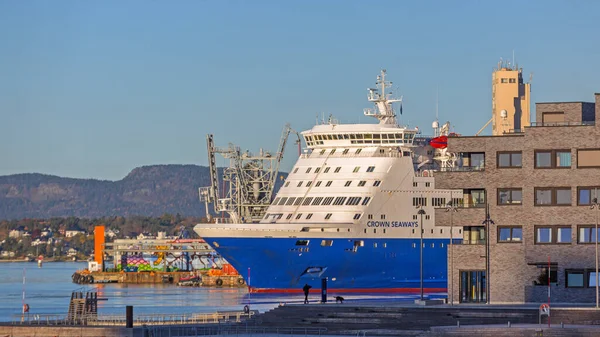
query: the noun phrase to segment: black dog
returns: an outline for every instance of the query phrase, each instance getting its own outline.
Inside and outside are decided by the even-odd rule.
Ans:
[[[342,304],[343,304],[344,298],[341,296],[336,296],[335,299],[337,304],[338,302]]]

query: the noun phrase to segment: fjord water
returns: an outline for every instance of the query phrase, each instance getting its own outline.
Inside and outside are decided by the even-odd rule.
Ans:
[[[23,288],[25,289],[25,301],[30,307],[30,314],[67,314],[69,302],[72,291],[87,291],[96,289],[99,296],[108,300],[99,302],[99,314],[125,314],[125,305],[134,305],[134,314],[163,314],[208,313],[227,310],[242,310],[244,305],[248,304],[247,288],[227,288],[179,287],[175,285],[123,284],[97,284],[84,286],[71,282],[71,275],[77,270],[87,267],[87,262],[59,262],[45,263],[41,269],[33,262],[20,262],[16,263],[0,263],[0,321],[9,321],[21,313]],[[278,302],[268,301],[271,303],[257,303],[251,308],[263,311],[276,306]],[[23,284],[23,274],[25,270],[25,284]]]
[[[18,320],[22,307],[23,288],[25,292],[25,301],[30,307],[30,314],[55,314],[66,315],[72,291],[88,291],[96,289],[99,296],[108,300],[99,302],[98,307],[99,314],[125,314],[125,306],[130,305],[134,306],[134,315],[149,314],[176,314],[213,313],[217,311],[242,311],[245,305],[249,305],[251,309],[263,312],[276,307],[281,303],[292,304],[301,304],[305,297],[301,294],[253,294],[249,295],[246,288],[181,287],[170,284],[105,284],[81,285],[72,283],[71,276],[76,270],[86,268],[88,262],[47,262],[40,269],[35,262],[0,263],[0,321]],[[377,294],[341,294],[349,302],[404,302],[414,300],[419,295]],[[320,301],[320,295],[311,293],[309,299],[312,304]],[[432,298],[442,297],[444,294],[434,294]],[[23,284],[23,275],[25,271],[25,284]],[[329,300],[334,300],[330,295]]]

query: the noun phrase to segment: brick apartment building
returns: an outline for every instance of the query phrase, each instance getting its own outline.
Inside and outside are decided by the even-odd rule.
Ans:
[[[595,103],[578,102],[536,103],[536,122],[525,128],[495,136],[463,137],[449,137],[448,151],[459,154],[459,167],[436,173],[436,187],[442,189],[456,189],[463,199],[454,212],[441,207],[435,210],[436,226],[456,226],[462,229],[462,243],[448,247],[449,295],[455,302],[486,302],[486,238],[489,233],[489,303],[547,302],[549,282],[552,303],[580,303],[596,301],[595,280],[596,260],[595,227],[600,210],[591,208],[600,186],[600,94],[595,94]],[[486,204],[489,205],[489,217],[493,222],[486,231]]]

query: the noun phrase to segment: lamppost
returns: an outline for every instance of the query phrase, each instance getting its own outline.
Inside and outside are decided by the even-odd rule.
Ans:
[[[423,204],[421,203],[416,207],[419,209],[418,213],[420,216],[420,270],[420,297],[421,303],[424,299],[423,274],[423,236],[424,232],[423,225],[423,215],[427,213],[425,211],[423,208]]]
[[[598,280],[599,282],[599,278],[598,271],[599,273],[598,240],[598,215],[600,211],[600,205],[598,201],[598,193],[597,195],[598,190],[595,188],[595,196],[592,201],[590,209],[596,209],[595,234],[595,273],[595,277],[596,299],[596,309],[599,309],[599,302],[600,294]]]
[[[486,304],[490,304],[490,295],[489,297],[490,292],[489,288],[490,282],[490,235],[490,228],[494,223],[490,216],[489,211],[489,205],[487,202],[486,205],[485,220],[481,223],[485,225],[486,237],[486,276],[485,274],[486,282]]]
[[[450,212],[451,221],[450,244],[450,272],[451,270],[450,277],[450,295],[451,305],[453,305],[453,297],[454,293],[453,288],[453,213],[458,212],[458,208],[454,205],[454,200],[452,197],[452,191],[451,193],[451,198],[450,202],[447,203],[446,212]]]

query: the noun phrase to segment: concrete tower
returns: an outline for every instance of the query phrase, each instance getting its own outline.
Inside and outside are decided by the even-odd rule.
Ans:
[[[519,132],[526,126],[530,126],[530,83],[523,83],[522,70],[516,66],[509,63],[500,61],[497,69],[495,69],[492,75],[492,135],[500,135],[512,132]]]

